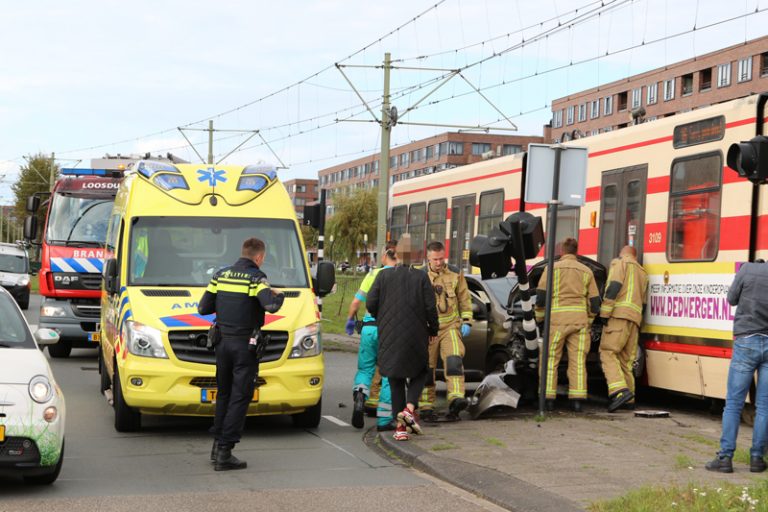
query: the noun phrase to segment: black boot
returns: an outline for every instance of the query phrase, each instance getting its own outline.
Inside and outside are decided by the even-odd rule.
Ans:
[[[545,402],[545,409],[547,412],[551,412],[555,411],[555,400],[553,399],[546,399]]]
[[[762,472],[766,470],[768,466],[766,464],[765,459],[761,456],[750,456],[750,472],[756,473],[758,472]]]
[[[217,471],[223,471],[245,469],[247,466],[247,462],[238,460],[231,452],[233,448],[228,445],[219,445],[218,452],[214,468]]]
[[[583,412],[583,400],[577,399],[573,399],[571,400],[570,401],[570,405],[573,412],[578,413],[579,413]]]
[[[627,389],[623,389],[615,393],[609,397],[611,401],[608,407],[608,412],[614,412],[623,405],[631,401],[634,397],[633,393]]]
[[[354,427],[360,429],[364,427],[365,404],[366,398],[364,394],[361,390],[356,390],[353,394],[353,401],[354,401],[352,417],[351,422]]]
[[[425,423],[436,423],[440,420],[437,415],[433,409],[425,409],[420,411],[420,420]]]
[[[467,408],[469,402],[463,397],[459,397],[452,400],[449,405],[449,414],[458,418],[460,412]]]
[[[725,473],[733,473],[732,458],[727,456],[718,455],[716,458],[706,464],[705,467],[706,470],[711,471]]]
[[[218,450],[219,452],[218,445],[218,440],[214,439],[211,451],[210,457],[211,463],[215,463],[217,458]]]

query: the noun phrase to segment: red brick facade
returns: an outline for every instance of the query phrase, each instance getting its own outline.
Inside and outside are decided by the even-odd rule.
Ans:
[[[294,179],[283,182],[295,208],[296,213],[299,220],[303,219],[304,205],[318,201],[319,195],[318,180],[314,179]]]

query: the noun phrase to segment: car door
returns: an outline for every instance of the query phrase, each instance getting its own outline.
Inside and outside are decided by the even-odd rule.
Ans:
[[[489,319],[490,301],[481,284],[471,278],[467,278],[467,282],[470,293],[472,304],[473,320],[469,336],[464,340],[465,350],[464,365],[466,374],[469,370],[485,373],[487,352],[489,339]]]

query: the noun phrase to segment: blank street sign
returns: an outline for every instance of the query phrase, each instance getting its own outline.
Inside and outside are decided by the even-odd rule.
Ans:
[[[547,203],[552,199],[555,155],[555,146],[544,144],[529,144],[527,159],[527,165],[525,201],[531,203]],[[588,152],[587,147],[562,146],[561,158],[559,191],[558,198],[562,205],[569,206],[581,206],[585,205],[587,164]]]

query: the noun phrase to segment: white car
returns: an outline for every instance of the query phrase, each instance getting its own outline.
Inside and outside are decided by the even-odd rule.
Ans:
[[[59,337],[55,330],[40,329],[33,335],[17,304],[7,291],[0,287],[0,476],[20,476],[29,484],[51,484],[57,479],[62,466],[64,451],[65,401],[61,390],[54,379],[48,361],[37,346],[56,343]]]

